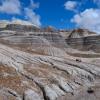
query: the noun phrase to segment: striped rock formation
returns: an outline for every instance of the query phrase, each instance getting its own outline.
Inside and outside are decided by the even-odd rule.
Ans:
[[[66,41],[64,37],[60,33],[44,32],[27,32],[12,30],[9,27],[9,30],[4,29],[0,31],[0,100],[100,100],[100,54],[96,52],[90,51],[82,51],[72,48],[69,44],[70,41]]]

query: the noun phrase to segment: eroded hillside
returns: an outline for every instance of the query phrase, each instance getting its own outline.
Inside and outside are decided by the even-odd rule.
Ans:
[[[92,38],[98,42],[95,42],[96,46],[96,51],[91,47],[90,49],[91,44],[94,48],[94,42],[91,41],[91,37],[87,32],[87,34],[89,35],[85,35],[87,31],[83,32],[84,31],[81,31],[83,35],[81,37],[80,35],[81,33],[75,31],[75,38],[73,32],[64,32],[63,34],[60,32],[39,32],[41,31],[36,32],[32,27],[30,32],[28,26],[24,26],[28,31],[22,30],[24,29],[21,24],[19,29],[18,25],[10,26],[9,29],[5,27],[6,28],[1,28],[0,35],[0,100],[100,100],[100,53],[98,52],[100,47],[99,45],[99,36],[97,36],[93,32]],[[82,40],[82,44],[79,40],[79,44],[77,44],[77,38]],[[84,42],[84,37],[85,39],[91,42],[85,42],[85,45]],[[75,48],[72,43],[74,41],[75,46],[76,45],[78,46]],[[82,47],[86,49],[82,50]],[[91,43],[89,46],[88,43]],[[95,39],[98,38],[98,40]],[[17,31],[16,29],[17,26]],[[88,47],[89,49],[86,48]]]

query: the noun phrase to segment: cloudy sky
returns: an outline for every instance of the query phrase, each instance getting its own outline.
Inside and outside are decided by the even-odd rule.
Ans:
[[[5,20],[15,22],[13,21],[17,21],[19,22],[24,21],[25,23],[32,24],[43,27],[48,25],[53,26],[59,29],[71,29],[79,27],[87,29],[100,33],[100,0],[0,0],[0,20]]]

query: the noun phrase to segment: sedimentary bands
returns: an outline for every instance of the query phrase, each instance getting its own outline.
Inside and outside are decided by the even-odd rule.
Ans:
[[[34,28],[28,26],[16,25],[8,25],[4,28],[1,28],[0,31],[0,100],[100,100],[100,52],[99,54],[100,46],[99,44],[100,40],[100,36],[86,30],[82,30],[82,29],[66,32],[44,32],[40,30],[36,32],[38,28],[37,27],[34,31],[35,26]]]

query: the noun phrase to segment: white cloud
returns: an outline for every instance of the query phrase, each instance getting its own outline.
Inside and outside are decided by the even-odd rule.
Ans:
[[[34,3],[34,1],[32,0],[30,0],[30,6],[32,9],[39,8],[39,3]]]
[[[19,0],[2,0],[1,3],[0,8],[0,12],[10,14],[20,14],[21,5]]]
[[[71,22],[77,23],[75,24],[79,27],[88,29],[95,32],[100,33],[100,9],[94,9],[90,8],[92,9],[87,9],[79,14],[74,15],[74,16],[71,20]]]
[[[77,2],[75,1],[67,1],[64,5],[65,9],[68,10],[75,11],[76,5],[77,7]]]
[[[26,8],[22,7],[24,8],[22,8],[20,0],[1,0],[0,11],[0,12],[10,14],[16,15],[14,14],[20,14],[22,16],[23,14],[24,19],[26,17],[27,18],[27,22],[23,20],[15,18],[11,18],[13,19],[12,22],[13,24],[13,22],[16,23],[20,23],[21,25],[21,21],[23,25],[23,23],[26,24],[32,24],[39,27],[40,25],[41,27],[40,16],[37,14],[36,14],[34,10],[37,8],[39,8],[39,3],[34,3],[34,1],[32,0],[30,0],[30,5]]]
[[[33,25],[31,22],[20,19],[13,17],[10,23],[12,24],[16,24],[27,25]]]
[[[41,26],[40,17],[40,16],[36,14],[33,10],[29,8],[25,8],[24,11],[25,9],[25,14],[28,21],[37,26]]]

